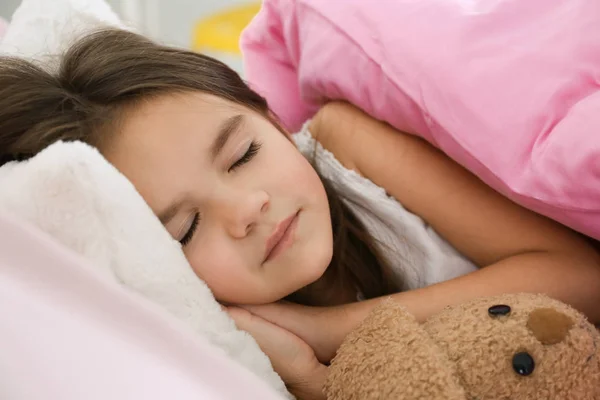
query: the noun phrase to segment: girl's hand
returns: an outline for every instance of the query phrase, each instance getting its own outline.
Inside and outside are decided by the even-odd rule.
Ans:
[[[296,335],[244,309],[236,307],[227,307],[226,310],[235,322],[238,328],[247,332],[255,339],[262,350],[269,358],[275,371],[279,374],[291,393],[300,399],[325,399],[322,389],[327,373],[327,367],[318,361],[312,348]]]
[[[263,319],[294,334],[311,347],[320,362],[327,363],[334,357],[343,340],[367,315],[371,307],[367,308],[363,307],[361,303],[356,303],[333,307],[312,307],[281,301],[281,302],[263,305],[249,306],[243,306],[243,308],[258,318]]]

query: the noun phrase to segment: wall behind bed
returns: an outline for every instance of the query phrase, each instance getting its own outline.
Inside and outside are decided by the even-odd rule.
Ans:
[[[4,18],[4,19],[8,20],[21,2],[20,0],[1,0],[0,3],[0,17]]]

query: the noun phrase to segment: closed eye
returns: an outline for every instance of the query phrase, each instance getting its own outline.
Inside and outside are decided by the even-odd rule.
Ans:
[[[228,170],[228,172],[232,172],[238,168],[252,160],[257,154],[261,147],[261,143],[252,140],[248,149],[241,158],[240,158],[234,163],[232,165]]]
[[[200,217],[200,213],[196,213],[189,228],[185,234],[179,241],[179,242],[184,248],[191,241],[197,229]]]

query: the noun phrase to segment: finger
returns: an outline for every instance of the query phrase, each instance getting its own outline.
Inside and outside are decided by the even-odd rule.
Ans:
[[[297,322],[299,322],[297,317],[301,310],[292,305],[279,303],[270,303],[272,304],[260,305],[245,305],[241,307],[251,313],[289,330],[294,330],[292,328],[302,324]]]
[[[349,331],[347,320],[344,310],[331,307],[312,307],[289,303],[285,304],[276,303],[267,305],[251,306],[242,306],[245,310],[266,320],[296,335],[312,348],[321,362],[329,362],[334,355],[342,341]]]
[[[263,352],[270,358],[274,368],[281,371],[283,360],[294,360],[298,355],[300,349],[297,345],[292,345],[294,338],[292,334],[269,322],[248,312],[241,312],[233,311],[232,316],[238,328],[250,334],[255,340]]]
[[[291,332],[306,342],[314,348],[319,348],[315,340],[320,337],[322,333],[319,321],[319,309],[315,307],[311,307],[290,303],[286,304],[276,303],[257,306],[245,306],[244,309],[251,313],[260,317],[286,330]]]

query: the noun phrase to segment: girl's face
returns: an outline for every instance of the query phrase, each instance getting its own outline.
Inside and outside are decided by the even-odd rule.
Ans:
[[[182,242],[185,254],[196,274],[207,283],[219,301],[236,304],[255,304],[276,301],[317,280],[324,272],[332,257],[332,232],[329,208],[324,188],[316,172],[288,138],[263,117],[247,109],[217,97],[199,93],[189,93],[162,97],[145,103],[127,115],[114,139],[103,151],[106,157],[132,182],[175,240]]]

